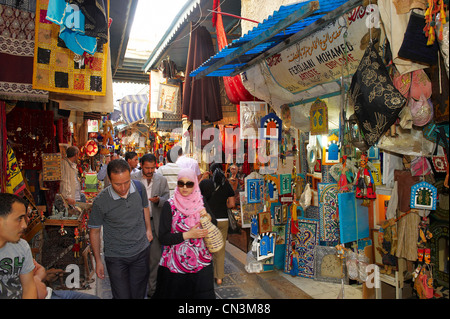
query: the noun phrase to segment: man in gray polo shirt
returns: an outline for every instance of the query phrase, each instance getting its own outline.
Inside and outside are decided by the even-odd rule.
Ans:
[[[111,161],[108,165],[107,172],[111,185],[105,188],[94,200],[88,224],[90,231],[90,241],[96,263],[96,274],[100,279],[104,279],[104,267],[100,253],[100,229],[103,225],[103,233],[105,262],[110,280],[113,299],[141,299],[145,297],[149,272],[149,261],[150,243],[153,238],[151,229],[148,197],[144,186],[138,181],[132,181],[130,175],[130,168],[127,162],[121,159]]]

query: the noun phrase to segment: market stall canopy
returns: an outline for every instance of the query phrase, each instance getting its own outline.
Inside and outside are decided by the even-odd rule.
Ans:
[[[352,74],[356,68],[368,42],[369,34],[367,23],[373,19],[372,14],[378,14],[376,5],[367,8],[362,6],[362,0],[320,0],[318,1],[305,1],[281,7],[266,19],[240,38],[235,40],[215,55],[211,57],[189,75],[194,78],[235,76],[240,73],[244,85],[252,95],[269,103],[276,113],[280,113],[281,105],[289,105],[292,110],[293,125],[305,131],[309,131],[309,106],[318,98],[331,98],[329,111],[333,122],[338,123],[339,106],[344,102],[341,98],[349,84]]]
[[[242,72],[262,59],[268,56],[268,54],[261,56],[264,53],[280,44],[285,44],[290,42],[289,38],[315,23],[315,28],[310,33],[316,30],[318,26],[325,24],[330,18],[327,14],[334,10],[334,15],[339,16],[350,8],[361,1],[335,0],[321,0],[319,1],[307,1],[281,7],[265,20],[245,35],[235,40],[192,72],[191,71],[190,76],[200,78],[207,76],[233,76]],[[345,2],[350,2],[346,6],[342,6]],[[337,11],[335,9],[341,6],[343,7]]]
[[[119,103],[122,114],[123,119],[129,124],[133,123],[140,120],[145,119],[148,107],[149,101],[147,94],[140,94],[138,95],[128,95],[121,99]]]

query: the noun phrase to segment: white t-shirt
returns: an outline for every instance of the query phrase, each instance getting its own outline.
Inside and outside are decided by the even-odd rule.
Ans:
[[[165,177],[168,183],[169,188],[170,192],[170,196],[172,196],[175,189],[177,185],[178,176],[178,172],[183,168],[179,167],[176,163],[167,163],[167,164],[160,167],[159,166],[158,170],[155,172]]]
[[[35,268],[31,251],[29,244],[24,239],[20,239],[18,243],[6,243],[4,247],[0,248],[0,299],[22,299],[22,287],[19,276],[31,272]]]

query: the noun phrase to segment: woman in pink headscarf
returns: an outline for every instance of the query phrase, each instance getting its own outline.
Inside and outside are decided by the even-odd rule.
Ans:
[[[207,215],[213,223],[218,223],[203,200],[198,184],[198,179],[193,170],[189,169],[182,169],[178,174],[177,186],[172,197],[165,203],[162,209],[159,232],[159,237],[163,251],[158,271],[157,286],[153,299],[215,299],[214,280],[212,261],[212,255],[207,248],[203,238],[207,235],[208,231],[200,227],[200,216]]]

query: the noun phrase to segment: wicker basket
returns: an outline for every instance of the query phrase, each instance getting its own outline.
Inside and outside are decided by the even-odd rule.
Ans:
[[[209,251],[212,253],[219,251],[223,246],[224,244],[222,235],[218,228],[213,224],[211,222],[207,217],[201,217],[200,221],[203,229],[207,229],[208,230],[208,234],[204,239],[206,245]]]

